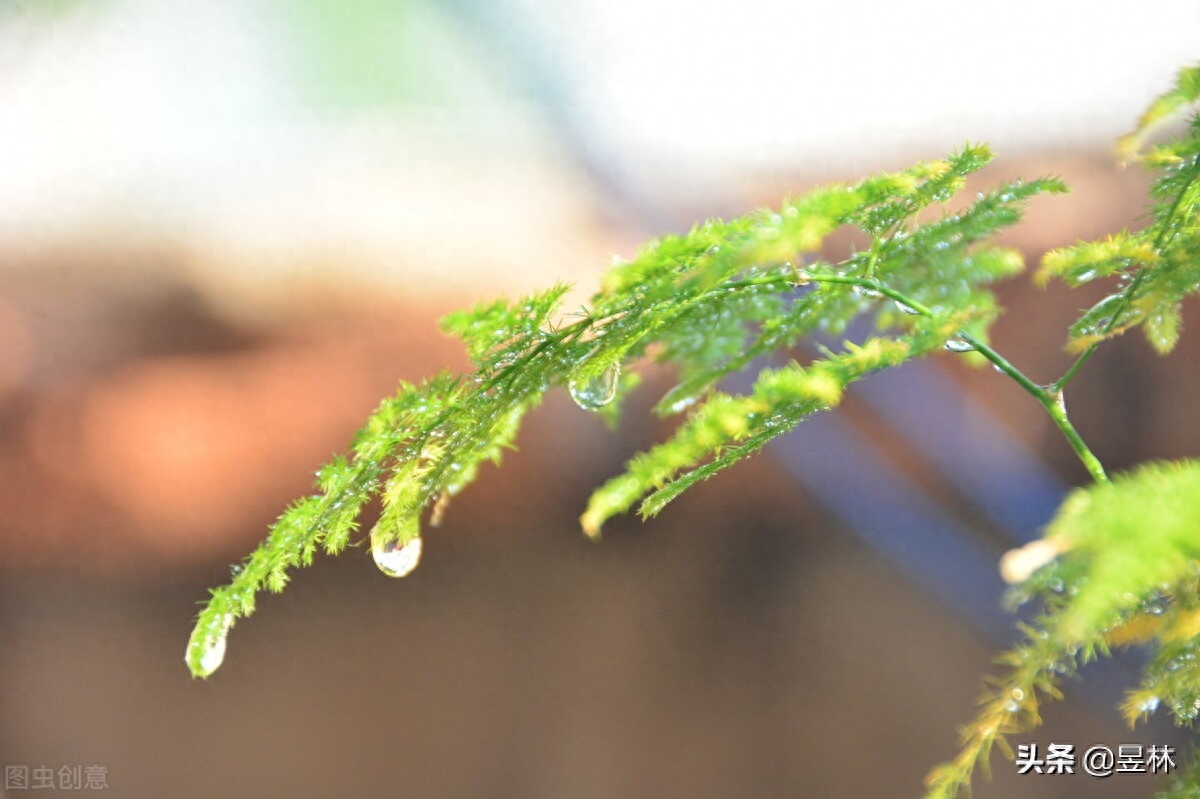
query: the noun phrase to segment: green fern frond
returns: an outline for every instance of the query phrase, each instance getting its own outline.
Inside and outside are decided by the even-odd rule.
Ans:
[[[562,298],[570,288],[568,284],[560,284],[547,291],[512,303],[502,300],[481,304],[470,310],[451,313],[441,320],[442,329],[460,339],[466,347],[471,361],[481,372],[494,372],[521,354],[521,349],[541,340],[559,308]]]
[[[256,594],[263,590],[282,591],[288,581],[288,569],[310,565],[319,545],[332,555],[342,551],[357,527],[362,507],[376,493],[380,477],[401,446],[411,446],[411,432],[427,426],[458,396],[460,385],[445,374],[419,387],[402,384],[397,395],[383,401],[354,439],[352,459],[337,458],[318,472],[318,494],[297,501],[276,520],[266,540],[235,569],[231,583],[212,591],[207,605],[200,614],[186,649],[186,661],[195,676],[208,676],[222,663],[226,636],[237,618],[248,616],[255,610]]]
[[[1152,223],[1138,233],[1121,233],[1099,242],[1087,242],[1053,251],[1044,257],[1038,279],[1057,277],[1072,285],[1113,277],[1119,278],[1118,290],[1095,303],[1071,328],[1067,347],[1074,352],[1090,351],[1101,342],[1141,325],[1150,343],[1162,354],[1174,348],[1180,332],[1180,301],[1200,289],[1200,160],[1200,120],[1194,120],[1183,138],[1155,147],[1142,161],[1159,173],[1152,187]],[[1200,67],[1186,72],[1188,92],[1196,88]]]
[[[959,756],[930,773],[928,797],[949,799],[970,793],[973,770],[985,768],[993,746],[1004,745],[1004,735],[1023,732],[1038,724],[1037,697],[1058,697],[1058,680],[1085,662],[1123,645],[1146,644],[1157,649],[1139,688],[1130,692],[1121,709],[1131,724],[1165,704],[1180,725],[1191,725],[1200,714],[1200,526],[1200,462],[1176,463],[1151,463],[1109,482],[1101,469],[1092,471],[1098,483],[1070,494],[1042,539],[1012,554],[1001,567],[1007,578],[1025,582],[1013,591],[1020,601],[1042,600],[1045,612],[1025,632],[1025,640],[1002,659],[1008,673],[985,693],[978,718],[966,730]],[[1059,278],[1071,286],[1117,277],[1119,288],[1086,311],[1070,331],[1068,347],[1084,353],[1044,397],[1046,409],[1066,420],[1061,391],[1100,342],[1140,325],[1158,352],[1169,352],[1180,334],[1180,301],[1200,288],[1200,121],[1194,121],[1182,139],[1152,149],[1141,161],[1160,173],[1152,189],[1153,221],[1143,230],[1046,253],[1037,279]],[[1132,155],[1153,125],[1200,97],[1200,66],[1182,72],[1175,89],[1155,103],[1121,145]],[[1165,795],[1194,795],[1197,783],[1194,769]]]
[[[1142,236],[1125,231],[1110,236],[1100,241],[1084,242],[1069,248],[1062,248],[1049,252],[1043,257],[1037,280],[1044,284],[1052,277],[1057,277],[1072,286],[1079,286],[1096,279],[1125,274],[1139,264],[1151,266],[1156,264],[1159,258],[1158,252],[1144,240]]]
[[[1102,641],[1094,640],[1080,646],[1065,648],[1044,631],[1053,623],[1053,615],[1045,615],[1031,625],[1021,625],[1024,640],[997,660],[1006,670],[1003,677],[989,681],[979,700],[980,710],[975,720],[962,731],[963,744],[956,759],[934,768],[926,778],[926,799],[951,799],[970,794],[971,780],[978,769],[988,774],[990,756],[994,748],[999,747],[1007,758],[1013,755],[1007,737],[1041,725],[1040,705],[1043,701],[1061,698],[1060,681],[1076,674],[1079,668],[1104,650]]]
[[[1063,504],[1054,521],[1047,528],[1046,538],[1062,551],[1069,552],[1075,568],[1082,570],[1078,591],[1063,608],[1056,634],[1070,642],[1104,627],[1121,614],[1135,608],[1146,594],[1175,583],[1193,572],[1200,553],[1200,462],[1187,461],[1175,463],[1149,463],[1110,482],[1077,489]]]
[[[939,217],[937,213],[992,156],[987,146],[969,145],[943,159],[848,184],[832,184],[737,219],[705,221],[685,233],[658,238],[609,271],[587,308],[563,318],[564,284],[514,302],[489,302],[445,317],[442,328],[463,341],[472,365],[470,375],[441,374],[417,386],[404,384],[380,405],[354,439],[349,457],[337,457],[317,473],[317,493],[292,504],[201,611],[184,656],[194,676],[208,677],[220,666],[231,626],[254,611],[258,592],[284,590],[294,568],[310,565],[319,549],[337,555],[350,544],[366,502],[378,495],[382,512],[367,537],[379,568],[391,577],[405,576],[420,560],[423,524],[437,526],[452,498],[516,441],[522,419],[554,387],[565,387],[577,404],[616,425],[621,400],[640,384],[638,367],[652,360],[675,368],[677,383],[655,404],[655,414],[682,417],[669,439],[637,456],[591,496],[580,524],[594,538],[609,519],[636,506],[648,518],[698,483],[745,459],[816,412],[835,408],[855,380],[944,348],[992,364],[1039,402],[1096,481],[1070,494],[1041,539],[1006,556],[1000,568],[1013,587],[1008,601],[1040,603],[1037,620],[1021,627],[1022,641],[999,659],[1004,674],[988,683],[957,757],[929,774],[927,796],[948,799],[969,793],[972,776],[998,747],[1011,757],[1006,737],[1041,724],[1041,703],[1060,697],[1061,680],[1116,647],[1145,646],[1152,656],[1121,708],[1131,725],[1164,707],[1179,725],[1194,726],[1200,711],[1200,461],[1147,464],[1112,480],[1068,419],[1063,389],[1102,342],[1138,326],[1160,353],[1173,349],[1181,332],[1181,301],[1200,290],[1200,118],[1179,139],[1152,147],[1138,159],[1156,174],[1148,227],[1053,251],[1044,256],[1037,280],[1059,279],[1071,286],[1107,279],[1116,286],[1072,325],[1067,347],[1083,353],[1057,382],[1041,386],[989,346],[987,332],[1000,310],[990,286],[1024,268],[1021,253],[992,244],[994,234],[1017,221],[1030,197],[1067,191],[1056,178],[1006,183]],[[1174,88],[1154,102],[1119,147],[1131,159],[1157,128],[1200,100],[1200,65],[1180,71]],[[816,260],[830,235],[844,227],[866,235],[864,249]],[[1200,765],[1179,774],[1163,797],[1200,797]],[[758,369],[745,395],[720,390],[727,377]],[[794,346],[805,340],[821,355],[800,363]],[[874,330],[834,344],[864,318]]]
[[[604,520],[643,499],[641,512],[651,516],[683,490],[754,452],[816,410],[834,405],[848,384],[868,373],[926,353],[961,335],[985,336],[996,305],[986,285],[1021,268],[1017,253],[980,245],[993,232],[1018,220],[1021,203],[1037,193],[1062,191],[1056,180],[1008,184],[956,213],[919,225],[915,215],[948,198],[992,158],[986,147],[970,146],[947,158],[848,185],[834,184],[788,200],[780,209],[698,225],[686,234],[659,238],[610,271],[589,307],[571,324],[558,323],[564,285],[513,303],[493,302],[447,316],[442,328],[463,340],[476,371],[467,377],[441,376],[419,387],[406,386],[380,408],[356,438],[352,458],[336,460],[320,472],[319,493],[289,508],[229,585],[214,591],[194,630],[185,658],[194,675],[207,676],[219,665],[226,635],[236,619],[252,612],[257,591],[284,589],[292,568],[309,565],[320,546],[332,555],[346,548],[366,500],[378,492],[383,510],[369,537],[378,561],[405,550],[408,566],[387,573],[408,572],[419,553],[422,517],[432,506],[436,524],[450,499],[474,478],[481,462],[495,460],[515,439],[521,418],[553,386],[566,386],[581,407],[602,411],[615,423],[615,397],[637,385],[627,366],[650,356],[676,367],[680,381],[657,406],[660,414],[692,410],[672,440],[631,462],[630,472],[597,491],[582,521],[592,535]],[[885,335],[813,364],[764,371],[747,398],[714,392],[721,379],[818,332],[836,333],[863,314],[872,314]],[[799,265],[835,230],[849,224],[872,234],[871,248],[832,265]]]
[[[1140,117],[1134,130],[1117,141],[1117,151],[1122,160],[1127,161],[1135,157],[1155,131],[1188,111],[1200,98],[1200,65],[1181,69],[1177,75],[1175,85],[1155,100]]]
[[[1158,641],[1161,649],[1146,671],[1143,686],[1129,695],[1122,709],[1131,723],[1153,712],[1162,703],[1171,709],[1178,723],[1190,725],[1200,713],[1200,599],[1197,595],[1200,571],[1200,462],[1149,463],[1108,483],[1098,483],[1072,492],[1048,527],[1045,538],[1024,548],[1046,562],[1018,591],[1022,600],[1038,599],[1044,603],[1044,613],[1025,630],[1025,641],[1002,658],[1007,673],[986,693],[980,713],[964,734],[964,745],[957,759],[936,769],[928,779],[930,797],[949,798],[967,793],[973,769],[986,763],[992,746],[1009,734],[1026,731],[1038,724],[1037,696],[1057,699],[1059,679],[1096,657],[1106,655],[1111,647]],[[1057,553],[1058,562],[1047,562]]]

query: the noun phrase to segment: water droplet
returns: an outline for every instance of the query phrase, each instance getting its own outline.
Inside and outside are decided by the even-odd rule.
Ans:
[[[1124,294],[1114,294],[1105,298],[1098,303],[1077,323],[1073,331],[1078,336],[1100,336],[1105,334],[1114,320],[1114,315],[1121,309],[1125,302]]]
[[[372,548],[372,554],[375,562],[381,572],[387,576],[397,578],[405,577],[415,569],[420,561],[422,550],[422,539],[418,537],[404,542],[390,541],[383,543],[375,543]]]
[[[1020,688],[1013,688],[1011,692],[1012,699],[1018,702],[1022,701],[1025,697],[1024,691]]]
[[[1019,703],[1014,700],[1009,700],[1004,706],[1005,710],[1010,713],[1016,713],[1019,709]]]
[[[1149,696],[1144,698],[1138,703],[1137,707],[1140,713],[1149,714],[1155,712],[1159,706],[1161,700],[1156,696]]]
[[[902,312],[909,315],[919,315],[920,313],[918,310],[907,304],[897,300],[895,303],[896,307]]]
[[[578,406],[586,410],[596,410],[609,404],[615,397],[620,375],[620,364],[612,364],[598,375],[584,379],[578,379],[572,378],[569,383],[569,390],[572,397]]]
[[[963,353],[973,351],[974,349],[973,345],[963,339],[958,337],[954,337],[945,342],[944,347],[947,351],[958,353]]]
[[[244,565],[240,563],[235,563],[237,564],[232,564],[229,568],[229,572],[231,577],[235,578],[239,576],[244,570]]]
[[[225,656],[227,645],[227,634],[232,625],[233,616],[227,614],[218,632],[203,642],[203,649],[193,672],[198,676],[206,678],[216,671],[222,664]],[[190,641],[185,656],[185,662],[190,663],[190,655],[194,644]]]
[[[682,397],[671,404],[670,409],[671,413],[680,413],[695,404],[698,398],[695,394],[690,396]]]
[[[223,662],[227,647],[227,634],[223,632],[209,641],[199,661],[199,674],[203,677],[207,677],[217,670]]]
[[[882,296],[880,292],[872,288],[859,285],[855,285],[851,288],[856,294],[863,298],[870,299],[876,299]]]

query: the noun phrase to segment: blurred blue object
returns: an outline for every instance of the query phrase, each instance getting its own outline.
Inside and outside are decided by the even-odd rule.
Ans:
[[[996,566],[1001,550],[995,541],[934,498],[907,474],[890,466],[878,445],[836,412],[817,414],[803,422],[795,432],[772,443],[768,451],[775,460],[845,526],[909,578],[991,638],[1006,642],[1012,639],[1013,617],[1002,609],[1003,585]],[[960,495],[979,508],[1013,546],[1035,538],[1038,528],[1049,520],[1066,490],[1060,481],[985,410],[954,384],[933,363],[915,362],[861,380],[852,390],[905,441],[907,451],[928,461]],[[746,391],[752,377],[739,375],[728,388]]]
[[[903,435],[914,452],[925,458],[965,497],[973,503],[1017,545],[1036,538],[1037,529],[1049,521],[1068,490],[1062,481],[981,405],[950,380],[936,363],[913,362],[902,368],[879,372],[855,386],[856,394]]]
[[[850,530],[933,596],[965,617],[975,627],[995,639],[1010,640],[1013,620],[1000,606],[1004,587],[996,568],[996,554],[988,550],[957,520],[903,473],[884,464],[870,440],[858,433],[841,416],[825,413],[804,421],[800,430],[773,443],[768,451],[784,468]]]

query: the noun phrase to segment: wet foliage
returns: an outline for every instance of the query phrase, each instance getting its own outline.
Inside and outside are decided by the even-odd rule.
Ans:
[[[382,573],[400,578],[418,567],[425,529],[437,525],[452,499],[515,442],[522,419],[550,390],[566,389],[582,411],[600,413],[616,425],[622,399],[639,388],[639,369],[653,362],[674,366],[678,382],[657,401],[655,413],[680,420],[670,439],[632,458],[623,471],[595,490],[580,519],[585,534],[598,538],[606,520],[636,507],[643,517],[655,516],[687,489],[750,456],[812,415],[835,408],[856,379],[934,353],[993,365],[1043,407],[1095,481],[1069,495],[1043,538],[1007,556],[1001,570],[1013,586],[1013,600],[1041,607],[1019,644],[1000,658],[1004,673],[990,682],[957,757],[931,772],[928,797],[953,797],[968,793],[973,774],[1010,735],[1038,725],[1043,702],[1060,696],[1063,678],[1116,647],[1141,646],[1151,651],[1140,685],[1131,689],[1123,709],[1131,724],[1161,709],[1188,727],[1200,716],[1200,472],[1197,462],[1151,463],[1111,479],[1068,419],[1063,391],[1101,343],[1138,326],[1161,353],[1171,351],[1181,332],[1180,302],[1200,287],[1200,123],[1194,121],[1175,139],[1138,154],[1154,129],[1192,107],[1200,95],[1200,67],[1186,69],[1120,144],[1121,153],[1156,172],[1149,225],[1046,254],[1037,277],[1075,285],[1108,280],[1113,290],[1071,326],[1067,345],[1079,358],[1056,383],[1037,385],[988,344],[988,327],[1000,311],[990,286],[1023,270],[1021,254],[993,244],[993,235],[1018,221],[1027,199],[1067,190],[1053,177],[1008,183],[948,208],[972,175],[993,157],[986,146],[968,146],[948,157],[849,184],[830,184],[765,210],[650,241],[631,260],[615,265],[585,308],[563,311],[564,285],[517,301],[488,303],[446,317],[443,329],[462,340],[474,366],[469,375],[440,374],[384,400],[352,442],[349,453],[319,470],[314,494],[296,502],[275,521],[262,545],[234,568],[231,583],[213,590],[187,646],[186,661],[194,676],[208,677],[221,665],[232,625],[253,613],[258,593],[285,589],[290,571],[355,544],[360,515],[371,498],[381,499],[380,519],[365,536]],[[825,241],[842,227],[855,229],[866,247],[829,259]],[[1163,796],[1200,796],[1200,770],[1188,769]],[[749,390],[739,395],[721,389],[723,378],[742,371],[756,373]],[[844,337],[852,322],[866,317],[872,332],[853,341]],[[821,355],[800,363],[792,348],[804,339]]]

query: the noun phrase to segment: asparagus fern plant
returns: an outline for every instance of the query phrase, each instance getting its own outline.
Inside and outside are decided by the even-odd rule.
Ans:
[[[1145,645],[1152,653],[1139,686],[1131,689],[1124,710],[1131,724],[1162,707],[1182,726],[1196,722],[1200,708],[1200,462],[1152,463],[1111,479],[1069,419],[1063,393],[1101,343],[1138,326],[1161,353],[1170,352],[1180,333],[1180,302],[1200,287],[1200,120],[1174,140],[1141,152],[1151,131],[1200,100],[1200,66],[1182,70],[1173,89],[1154,102],[1119,149],[1157,174],[1149,225],[1045,254],[1037,278],[1075,285],[1104,280],[1112,289],[1071,327],[1067,343],[1078,359],[1057,381],[1040,386],[988,344],[988,329],[999,310],[990,285],[1023,270],[1021,254],[991,243],[996,232],[1017,222],[1028,198],[1067,191],[1054,177],[1004,184],[950,213],[944,208],[992,156],[986,146],[970,145],[946,158],[847,185],[833,184],[736,220],[704,222],[683,235],[662,237],[610,271],[589,306],[571,317],[560,314],[564,285],[518,301],[487,304],[446,317],[443,328],[464,341],[475,370],[467,375],[442,374],[385,399],[356,436],[350,453],[319,470],[316,493],[293,504],[278,518],[261,546],[236,567],[232,582],[211,592],[186,649],[186,662],[195,676],[208,677],[220,666],[231,625],[252,613],[260,590],[283,591],[293,568],[310,565],[319,550],[338,555],[352,542],[364,504],[378,494],[383,510],[368,536],[375,561],[386,575],[402,577],[419,563],[423,515],[435,526],[452,498],[471,482],[484,461],[497,461],[516,436],[522,417],[556,386],[565,386],[579,405],[616,420],[620,400],[638,384],[637,366],[654,360],[677,368],[678,382],[655,406],[656,414],[683,417],[671,439],[629,460],[625,471],[595,490],[580,520],[587,535],[597,538],[605,521],[636,506],[643,517],[654,516],[689,487],[746,458],[814,413],[835,408],[851,383],[872,372],[945,350],[993,364],[1044,409],[1094,480],[1069,496],[1041,540],[1007,555],[1001,567],[1018,600],[1041,604],[1021,643],[1001,658],[1006,673],[991,683],[957,758],[931,772],[928,797],[954,797],[968,793],[973,772],[1007,736],[1037,725],[1040,701],[1058,696],[1062,678],[1116,646]],[[821,358],[761,369],[749,393],[735,396],[717,389],[723,378],[815,336],[829,342],[862,315],[874,319],[874,333],[862,343],[818,344]],[[869,245],[836,262],[818,258],[828,235],[845,226],[861,231]],[[1166,796],[1195,796],[1200,790],[1200,766],[1192,766]]]

